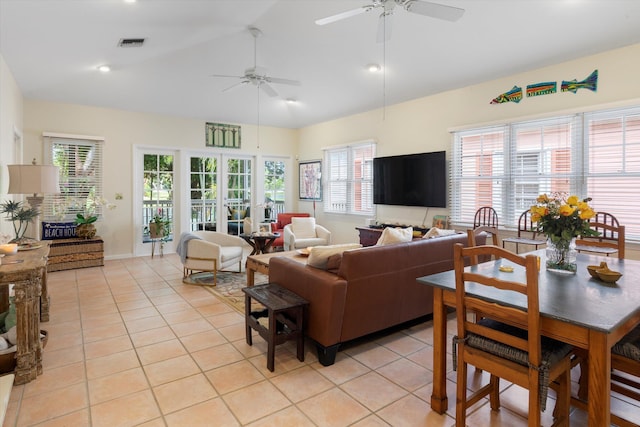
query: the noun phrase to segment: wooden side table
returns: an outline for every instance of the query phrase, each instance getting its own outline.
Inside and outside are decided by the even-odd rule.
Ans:
[[[239,236],[252,246],[253,249],[251,255],[264,254],[269,252],[273,243],[280,235],[280,233],[266,234],[262,235],[253,233],[251,234],[240,234]]]
[[[275,346],[290,340],[297,340],[297,359],[304,362],[304,309],[308,302],[294,293],[274,283],[247,287],[242,289],[245,294],[245,305],[246,339],[248,345],[252,345],[252,329],[256,330],[262,338],[268,342],[267,367],[272,373],[274,369]],[[266,309],[259,311],[251,311],[251,297],[263,305]],[[260,324],[258,320],[263,317],[268,317],[268,329]]]

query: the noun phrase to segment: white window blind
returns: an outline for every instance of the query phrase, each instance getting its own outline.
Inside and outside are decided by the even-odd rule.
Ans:
[[[332,148],[325,149],[325,164],[326,184],[324,206],[325,212],[369,215],[373,214],[373,205],[372,166],[375,153],[375,143],[371,141]]]
[[[581,184],[576,175],[582,156],[577,147],[580,124],[573,115],[555,118],[516,123],[454,133],[454,143],[451,188],[452,221],[456,224],[467,226],[472,224],[476,210],[483,206],[491,206],[497,211],[500,226],[515,227],[519,216],[533,204],[539,194],[557,192],[580,194]]]
[[[519,214],[531,206],[538,194],[558,192],[592,198],[591,204],[596,210],[613,214],[626,228],[626,238],[630,241],[640,241],[640,200],[637,196],[637,189],[640,184],[640,107],[634,107],[557,117],[548,119],[513,123],[500,126],[453,132],[453,155],[451,175],[451,215],[453,223],[464,226],[471,224],[475,210],[481,206],[493,206],[499,214],[500,227],[515,227]]]
[[[97,137],[89,137],[68,135],[44,134],[45,148],[45,163],[60,167],[60,175],[59,179],[61,194],[45,195],[42,210],[43,220],[62,220],[71,221],[75,219],[77,213],[85,213],[87,209],[87,198],[103,198],[103,151],[104,139]],[[102,206],[92,208],[100,218]]]
[[[596,211],[603,211],[613,214],[626,229],[626,240],[640,240],[640,198],[638,197],[640,185],[640,108],[618,110],[585,114],[585,142],[588,155],[585,162],[585,178],[588,195],[593,198],[592,205]]]

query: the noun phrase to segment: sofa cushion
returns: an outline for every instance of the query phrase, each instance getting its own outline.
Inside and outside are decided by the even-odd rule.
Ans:
[[[330,258],[335,255],[340,254],[346,250],[361,248],[361,244],[350,243],[348,244],[341,244],[325,246],[315,246],[310,249],[309,256],[307,263],[310,266],[322,269],[330,269],[328,263]],[[334,257],[331,264],[331,269],[337,269],[339,266],[339,260]]]
[[[383,230],[381,235],[376,244],[377,245],[386,245],[399,243],[410,242],[413,238],[413,227],[402,228],[398,228],[388,227]]]
[[[315,229],[315,218],[311,217],[303,218],[305,217],[292,217],[291,220],[291,226],[293,233],[296,237],[296,241],[298,239],[313,238],[317,237]]]
[[[432,227],[422,238],[433,238],[451,235],[456,233],[456,231],[451,229],[441,229],[436,227]]]

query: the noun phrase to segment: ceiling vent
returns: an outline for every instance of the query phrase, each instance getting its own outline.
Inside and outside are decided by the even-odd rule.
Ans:
[[[118,45],[120,47],[140,47],[144,44],[145,40],[144,38],[124,38],[119,40]]]

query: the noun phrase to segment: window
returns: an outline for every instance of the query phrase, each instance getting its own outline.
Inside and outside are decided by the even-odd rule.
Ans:
[[[518,215],[532,205],[539,194],[558,192],[593,198],[592,205],[596,210],[612,213],[625,226],[628,240],[640,240],[640,218],[634,213],[640,211],[640,199],[636,196],[640,178],[640,107],[565,116],[542,120],[513,123],[501,126],[454,132],[454,141],[451,177],[451,215],[454,223],[467,224],[472,223],[474,211],[481,206],[492,205],[500,215],[500,225],[515,228]]]
[[[215,231],[217,226],[216,222],[217,218],[217,200],[218,196],[217,179],[217,164],[218,159],[213,157],[190,157],[190,173],[189,177],[190,185],[190,205],[191,209],[190,226],[191,231],[198,230],[208,230]]]
[[[146,152],[143,156],[143,185],[142,222],[143,226],[142,233],[142,241],[146,242],[150,241],[148,226],[149,222],[156,216],[159,216],[170,223],[168,240],[172,240],[173,230],[174,206],[174,156],[170,154],[161,154]]]
[[[264,208],[264,218],[267,220],[275,220],[278,213],[284,212],[285,198],[285,162],[277,160],[264,160],[264,191],[265,199],[263,204]]]
[[[375,154],[375,143],[371,141],[326,149],[325,154],[325,163],[326,185],[324,205],[324,212],[369,215],[373,215],[373,199],[372,172],[373,158]]]
[[[93,207],[87,204],[89,198],[103,198],[103,167],[102,163],[104,139],[98,138],[44,133],[45,149],[45,163],[60,167],[60,176],[59,180],[61,193],[53,195],[45,195],[42,210],[43,220],[73,221],[78,213],[84,213],[86,208],[93,208],[100,218],[102,206]]]

